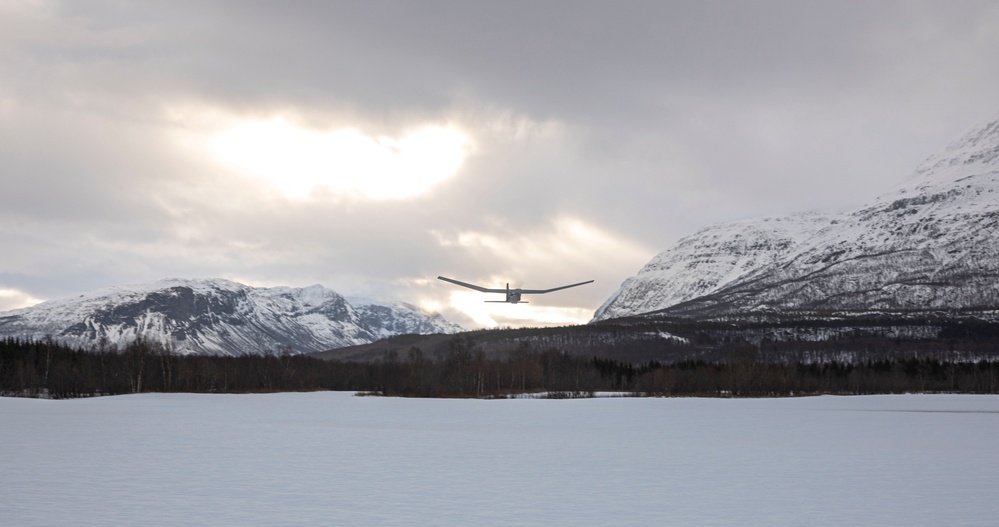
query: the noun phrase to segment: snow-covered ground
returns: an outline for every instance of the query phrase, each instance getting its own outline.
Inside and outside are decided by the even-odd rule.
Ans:
[[[430,400],[365,397],[330,392],[258,395],[153,394],[61,401],[0,398],[0,525],[601,525],[900,525],[994,525],[999,517],[999,397],[945,395],[740,399]]]

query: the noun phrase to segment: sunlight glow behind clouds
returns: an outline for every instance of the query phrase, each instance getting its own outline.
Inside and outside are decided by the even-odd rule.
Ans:
[[[270,120],[241,122],[226,128],[214,137],[212,148],[216,156],[224,162],[253,174],[278,187],[288,198],[305,199],[314,193],[331,192],[338,196],[360,197],[375,200],[401,200],[419,196],[456,174],[471,150],[471,139],[461,131],[450,127],[427,125],[397,138],[367,135],[354,128],[316,131],[298,127],[279,117]]]
[[[0,288],[0,312],[33,306],[44,301],[20,290],[9,288]]]
[[[539,305],[531,305],[530,302],[541,302],[541,297],[530,297],[525,303],[515,304],[485,302],[489,300],[502,300],[504,295],[473,292],[455,291],[449,295],[449,305],[459,310],[474,321],[477,326],[486,327],[515,326],[541,326],[584,324],[593,317],[593,309],[570,307],[559,307]]]
[[[506,259],[510,264],[527,262],[532,264],[561,261],[597,261],[618,260],[646,262],[652,251],[615,233],[607,231],[580,219],[568,216],[560,216],[542,228],[529,232],[519,232],[499,221],[495,227],[504,234],[500,235],[487,232],[467,231],[454,232],[432,231],[441,247],[461,247],[469,250],[490,252],[494,258]]]

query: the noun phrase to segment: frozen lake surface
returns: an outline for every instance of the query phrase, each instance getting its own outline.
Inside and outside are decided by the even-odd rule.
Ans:
[[[0,398],[0,525],[416,525],[767,525],[883,525],[916,526],[996,525],[999,512],[999,396],[930,395],[753,399],[438,400],[356,397],[349,393],[322,392],[257,395],[152,394],[60,401]]]

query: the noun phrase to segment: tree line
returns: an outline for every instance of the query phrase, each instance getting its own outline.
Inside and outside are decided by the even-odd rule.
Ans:
[[[724,361],[686,360],[670,363],[654,361],[638,364],[606,358],[578,356],[556,348],[536,350],[526,343],[501,358],[489,358],[468,336],[456,336],[448,342],[448,351],[435,360],[414,346],[407,353],[387,352],[380,359],[365,363],[330,361],[287,353],[269,353],[235,356],[177,355],[161,344],[140,338],[121,349],[103,344],[86,350],[74,349],[49,340],[38,341],[9,338],[0,341],[0,395],[63,398],[150,392],[241,393],[289,391],[341,390],[383,395],[423,397],[505,397],[520,393],[545,392],[551,397],[579,397],[605,390],[660,396],[781,396],[815,394],[860,394],[926,392],[997,393],[998,360],[943,361],[936,358],[907,358],[852,361],[774,362],[759,360],[759,348],[735,343]]]

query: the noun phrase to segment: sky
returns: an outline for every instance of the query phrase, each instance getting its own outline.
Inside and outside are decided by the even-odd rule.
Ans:
[[[920,162],[999,110],[999,3],[991,1],[559,1],[170,2],[0,0],[0,311],[107,287],[174,278],[225,278],[256,286],[322,284],[342,294],[416,303],[468,328],[586,323],[597,308],[650,259],[683,237],[714,223],[809,210],[841,211],[860,206],[905,179]],[[595,283],[529,299],[526,305],[483,303],[492,297],[436,280],[438,274],[491,287],[547,288],[592,279]]]

